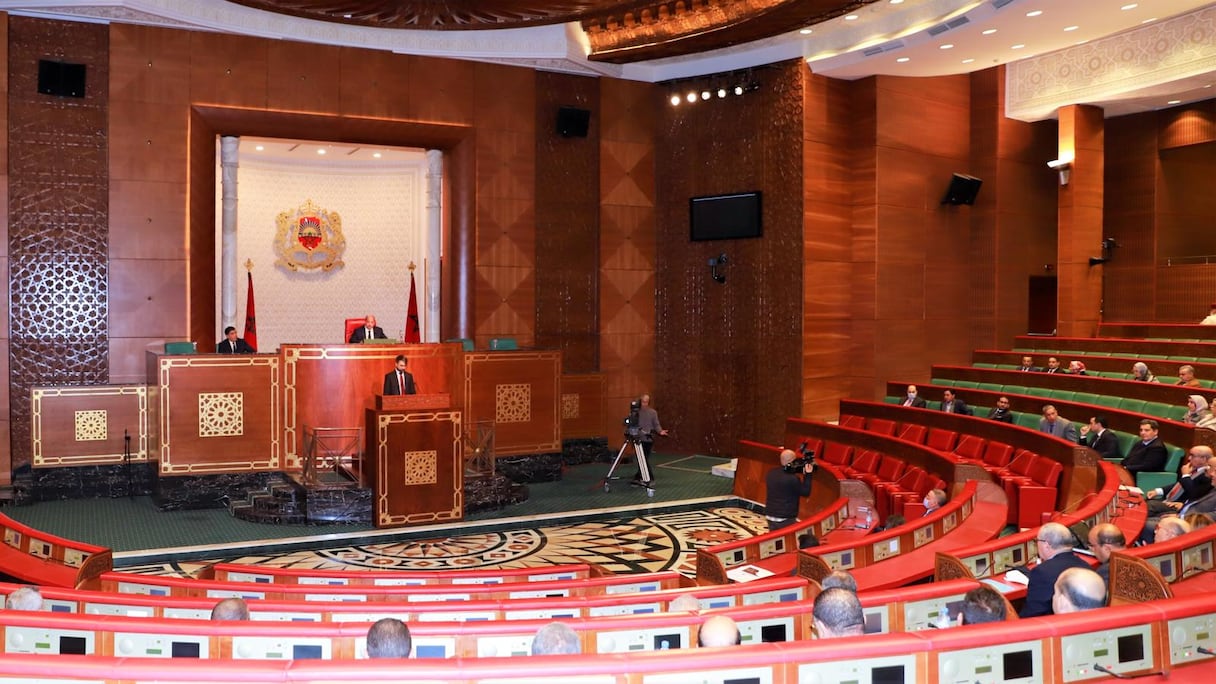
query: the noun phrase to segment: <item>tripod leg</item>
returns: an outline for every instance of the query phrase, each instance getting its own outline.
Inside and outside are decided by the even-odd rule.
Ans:
[[[642,478],[642,485],[646,488],[648,496],[653,496],[654,490],[648,461],[645,456],[644,449],[640,443],[634,442],[633,444],[639,468]]]
[[[605,492],[610,491],[610,482],[624,455],[629,444],[627,440],[622,446],[611,465],[604,481],[604,488]]]

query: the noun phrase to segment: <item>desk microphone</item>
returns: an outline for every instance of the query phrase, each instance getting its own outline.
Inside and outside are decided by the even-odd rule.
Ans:
[[[1128,679],[1133,678],[1110,669],[1102,665],[1096,663],[1092,666],[1094,670],[1111,676],[1120,679]]]

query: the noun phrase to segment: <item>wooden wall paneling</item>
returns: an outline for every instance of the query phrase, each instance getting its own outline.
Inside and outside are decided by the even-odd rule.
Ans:
[[[440,121],[467,125],[473,123],[482,104],[477,89],[486,83],[474,80],[477,70],[487,66],[472,62],[452,59],[429,57],[417,57],[412,60],[409,72],[409,108],[403,118],[420,121]]]
[[[596,79],[540,72],[536,74],[535,136],[536,144],[536,231],[538,244],[543,246],[536,251],[536,343],[538,347],[561,349],[565,372],[590,372],[598,369],[599,222],[600,173],[599,154],[599,88]],[[556,116],[561,106],[574,106],[590,112],[590,127],[586,137],[562,137],[556,130]]]
[[[1209,260],[1199,263],[1160,263],[1154,269],[1154,278],[1159,296],[1154,320],[1165,322],[1196,323],[1206,317],[1210,306],[1216,299],[1216,269]]]
[[[1162,150],[1198,144],[1216,142],[1216,98],[1198,102],[1190,103],[1157,112],[1159,124],[1158,135],[1158,147]]]
[[[1216,254],[1216,233],[1206,228],[1216,224],[1216,193],[1211,193],[1210,170],[1216,167],[1216,141],[1162,150],[1159,154],[1161,176],[1157,179],[1156,208],[1157,230],[1157,263],[1186,263],[1193,260],[1209,259]],[[1196,302],[1187,318],[1202,319],[1206,314],[1206,307],[1210,302]],[[1161,307],[1171,306],[1170,296],[1162,290],[1157,315],[1162,320],[1177,320],[1166,316]]]
[[[1104,268],[1089,266],[1090,249],[1099,249],[1103,238],[1104,158],[1104,117],[1101,108],[1082,105],[1063,107],[1059,113],[1060,154],[1075,150],[1070,183],[1059,190],[1058,279],[1058,334],[1069,336],[1087,336],[1095,334],[1101,311]]]
[[[1155,113],[1146,113],[1112,118],[1106,121],[1105,140],[1105,191],[1103,199],[1103,236],[1114,238],[1120,245],[1111,261],[1101,267],[1104,271],[1103,319],[1114,321],[1152,320],[1155,311],[1157,296],[1154,276],[1156,247],[1155,213],[1157,182],[1157,134]]]
[[[968,247],[969,280],[971,293],[967,303],[972,324],[969,339],[971,348],[991,348],[1000,346],[1002,337],[997,333],[997,325],[999,301],[997,295],[998,265],[997,252],[998,202],[983,202],[969,210]],[[970,119],[970,173],[984,180],[987,187],[980,190],[991,193],[1001,165],[997,158],[1002,136],[1004,69],[994,68],[972,73],[970,77],[971,98]]]
[[[561,378],[560,401],[561,435],[563,440],[575,438],[592,438],[605,436],[604,376],[598,373],[580,374],[563,374]],[[611,433],[606,433],[610,440],[614,441],[618,438]],[[626,411],[621,417],[628,415],[627,406]]]
[[[108,32],[105,26],[10,17],[8,21],[8,182],[9,382],[11,466],[14,470],[31,462],[30,389],[35,386],[104,384],[108,378],[107,314],[108,310],[108,225],[107,142],[108,74]],[[84,64],[88,70],[84,98],[53,97],[37,93],[38,59],[49,58]]]
[[[622,418],[627,414],[630,400],[647,391],[655,395],[656,256],[656,123],[659,112],[666,104],[659,89],[655,85],[605,78],[598,79],[600,91],[599,166],[598,367],[605,378],[602,434],[614,440]],[[677,398],[656,396],[652,400],[661,405],[668,398],[673,409]]]
[[[110,89],[112,101],[186,105],[190,102],[191,40],[180,30],[120,23],[112,23],[110,27]]]
[[[216,149],[216,130],[198,108],[190,107],[188,132],[189,168],[187,222],[184,228],[188,258],[187,275],[188,281],[187,338],[196,341],[202,349],[214,344],[218,336],[215,312],[216,257],[215,246],[217,181],[215,169]]]
[[[221,105],[263,109],[267,107],[268,86],[268,47],[273,41],[261,38],[209,32],[192,32],[182,36],[190,42],[191,59],[190,82],[190,100],[192,104]]]
[[[342,112],[341,85],[341,47],[281,40],[270,42],[267,48],[267,109],[336,114]]]
[[[342,47],[339,53],[339,111],[342,115],[402,119],[406,118],[411,110],[411,101],[414,95],[410,89],[411,72],[416,68],[417,60],[411,56],[376,50]]]
[[[486,353],[467,353],[463,355],[466,404],[464,414],[466,425],[482,421],[494,421],[495,457],[524,454],[561,452],[561,354],[555,351],[505,351]]]
[[[131,462],[146,462],[149,458],[147,395],[146,385],[110,385],[86,387],[36,387],[32,389],[31,427],[32,435],[32,466],[36,468],[75,465],[112,465],[125,463],[125,435],[131,438]]]

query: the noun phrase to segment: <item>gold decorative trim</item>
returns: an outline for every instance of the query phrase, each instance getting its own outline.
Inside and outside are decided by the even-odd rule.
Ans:
[[[405,469],[403,484],[407,486],[430,485],[437,483],[438,467],[438,453],[435,449],[425,451],[408,451],[403,454]]]
[[[561,418],[564,420],[576,419],[580,417],[580,395],[576,393],[570,394],[561,394]]]
[[[75,410],[74,415],[74,429],[75,441],[105,441],[108,437],[107,425],[108,411],[101,409],[93,410]]]
[[[200,438],[242,436],[244,432],[244,394],[239,392],[199,392],[198,397],[198,433]]]
[[[131,396],[136,403],[137,419],[131,437],[131,461],[140,463],[149,461],[149,443],[148,388],[142,385],[75,386],[71,387],[36,387],[31,389],[31,418],[32,466],[38,468],[77,465],[106,465],[124,463],[126,459],[122,449],[107,453],[75,456],[52,457],[46,455],[43,422],[43,402],[48,399],[63,398],[78,398],[86,406],[90,398],[125,396]]]
[[[500,424],[511,423],[522,423],[531,422],[531,404],[532,398],[531,385],[526,383],[505,383],[496,385],[495,390],[495,422]]]

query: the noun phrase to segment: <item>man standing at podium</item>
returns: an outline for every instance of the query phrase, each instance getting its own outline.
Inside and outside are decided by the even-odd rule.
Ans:
[[[387,339],[385,334],[381,327],[376,325],[377,321],[374,315],[369,314],[366,317],[364,326],[354,329],[348,341],[350,343],[361,343],[368,339]]]
[[[398,355],[395,360],[395,370],[385,375],[383,390],[383,395],[395,395],[416,394],[416,386],[412,375],[406,370],[408,361],[404,355]]]

